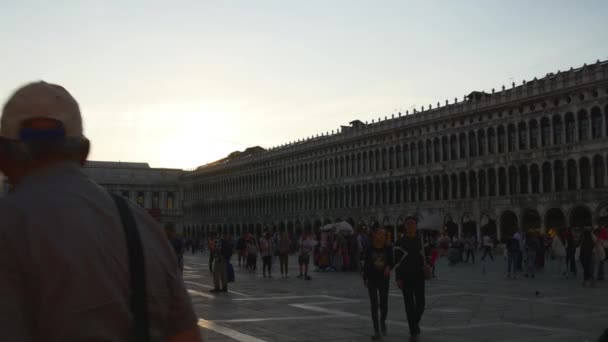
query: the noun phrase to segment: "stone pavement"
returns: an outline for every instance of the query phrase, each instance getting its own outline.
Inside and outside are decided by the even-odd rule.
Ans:
[[[505,261],[501,257],[492,262],[451,266],[442,258],[437,267],[438,278],[427,282],[426,292],[427,304],[421,324],[422,332],[421,341],[596,341],[603,329],[608,328],[608,283],[598,283],[595,288],[583,288],[580,280],[564,279],[553,275],[554,265],[549,261],[548,269],[534,279],[520,278],[512,280],[504,278]],[[372,331],[367,292],[359,275],[351,272],[311,273],[313,279],[309,281],[297,279],[296,257],[290,257],[290,279],[281,279],[277,271],[278,263],[274,265],[274,279],[263,279],[260,264],[257,275],[250,275],[236,266],[236,283],[231,284],[229,293],[215,295],[208,292],[213,283],[207,264],[208,256],[199,254],[193,256],[187,255],[184,278],[193,300],[205,341],[233,341],[250,342],[273,341],[369,341]],[[388,321],[388,334],[382,341],[407,341],[409,335],[401,293],[391,278]]]

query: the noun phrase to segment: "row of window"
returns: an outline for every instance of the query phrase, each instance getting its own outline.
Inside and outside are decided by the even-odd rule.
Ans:
[[[188,215],[205,217],[265,215],[269,213],[277,213],[346,208],[357,208],[425,201],[444,200],[471,199],[486,197],[533,194],[592,189],[606,187],[606,168],[604,156],[596,155],[591,158],[583,157],[578,160],[570,159],[566,161],[558,160],[536,164],[483,169],[474,171],[390,180],[372,183],[356,184],[340,187],[323,188],[252,198],[206,203],[190,207],[188,211]]]
[[[191,199],[217,195],[239,193],[249,191],[257,191],[270,188],[359,175],[420,165],[513,152],[598,139],[606,136],[608,129],[608,105],[603,113],[599,107],[593,107],[589,112],[584,108],[576,114],[569,112],[563,115],[557,114],[536,119],[492,127],[419,141],[365,151],[260,173],[235,177],[206,184],[200,184],[189,189],[187,196]]]
[[[146,207],[145,198],[146,192],[142,191],[137,191],[133,199],[138,205],[147,209],[168,209],[170,210],[175,208],[175,195],[171,192],[167,193],[166,200],[163,204],[161,201],[160,192],[152,192],[151,196],[151,200],[150,207]],[[131,199],[131,191],[122,191],[121,194],[123,197]]]

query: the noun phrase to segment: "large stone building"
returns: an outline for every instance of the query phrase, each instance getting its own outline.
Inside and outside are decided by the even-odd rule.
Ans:
[[[445,225],[453,234],[481,234],[487,232],[500,238],[520,229],[599,225],[608,222],[607,168],[608,148],[608,62],[599,62],[579,68],[548,74],[542,78],[487,92],[473,92],[460,101],[456,99],[427,106],[406,115],[397,115],[370,123],[355,121],[336,132],[306,139],[268,150],[258,147],[181,175],[181,185],[184,192],[184,234],[191,235],[214,231],[244,232],[274,227],[291,231],[314,228],[328,222],[346,220],[356,225],[376,223],[395,228],[409,215],[419,215],[429,228],[441,228]]]
[[[487,92],[473,92],[463,98],[427,106],[413,112],[367,123],[355,121],[335,132],[309,138],[267,150],[257,147],[234,153],[223,159],[189,172],[173,169],[156,169],[140,163],[89,162],[86,169],[92,178],[111,191],[127,197],[145,207],[162,222],[174,222],[186,236],[201,235],[214,231],[238,233],[276,227],[293,232],[304,229],[314,229],[326,223],[345,220],[355,225],[376,223],[395,229],[409,215],[418,215],[423,227],[435,229],[446,227],[453,234],[481,234],[486,232],[500,238],[520,229],[574,226],[581,227],[608,224],[607,164],[608,158],[608,62],[599,62],[563,72],[551,73],[542,78]]]
[[[179,230],[183,221],[183,213],[181,206],[182,193],[179,181],[183,171],[178,169],[152,168],[146,163],[105,162],[101,161],[88,161],[85,167],[85,172],[94,180],[110,192],[124,196],[146,209],[161,223],[173,223]]]

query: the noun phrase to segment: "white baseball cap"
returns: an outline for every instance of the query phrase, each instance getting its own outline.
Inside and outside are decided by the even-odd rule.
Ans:
[[[23,140],[24,124],[32,120],[39,119],[51,119],[61,124],[63,137],[68,138],[83,137],[83,130],[82,119],[78,103],[67,90],[58,85],[47,83],[43,81],[28,84],[16,90],[14,94],[10,97],[3,108],[2,115],[0,122],[0,136],[7,139],[14,140]]]

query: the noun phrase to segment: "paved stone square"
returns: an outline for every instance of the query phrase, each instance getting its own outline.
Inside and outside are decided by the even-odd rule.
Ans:
[[[492,262],[448,266],[445,259],[440,260],[437,270],[438,278],[427,282],[426,290],[427,306],[421,323],[422,331],[421,341],[596,341],[601,332],[608,327],[608,284],[599,282],[595,288],[583,288],[579,279],[563,279],[554,275],[554,266],[550,261],[545,271],[534,279],[520,278],[513,280],[506,279],[503,272],[505,263],[501,257]],[[274,279],[262,278],[260,264],[256,276],[236,268],[236,282],[231,284],[229,293],[215,295],[208,292],[213,282],[207,264],[209,256],[199,254],[186,256],[184,278],[193,300],[205,341],[238,341],[249,342],[272,341],[369,341],[372,331],[368,295],[358,274],[351,272],[311,273],[313,279],[309,281],[297,279],[296,257],[290,257],[290,279],[281,279],[277,271],[278,263],[274,265]],[[406,341],[409,335],[401,293],[391,279],[388,321],[388,334],[382,341]]]

